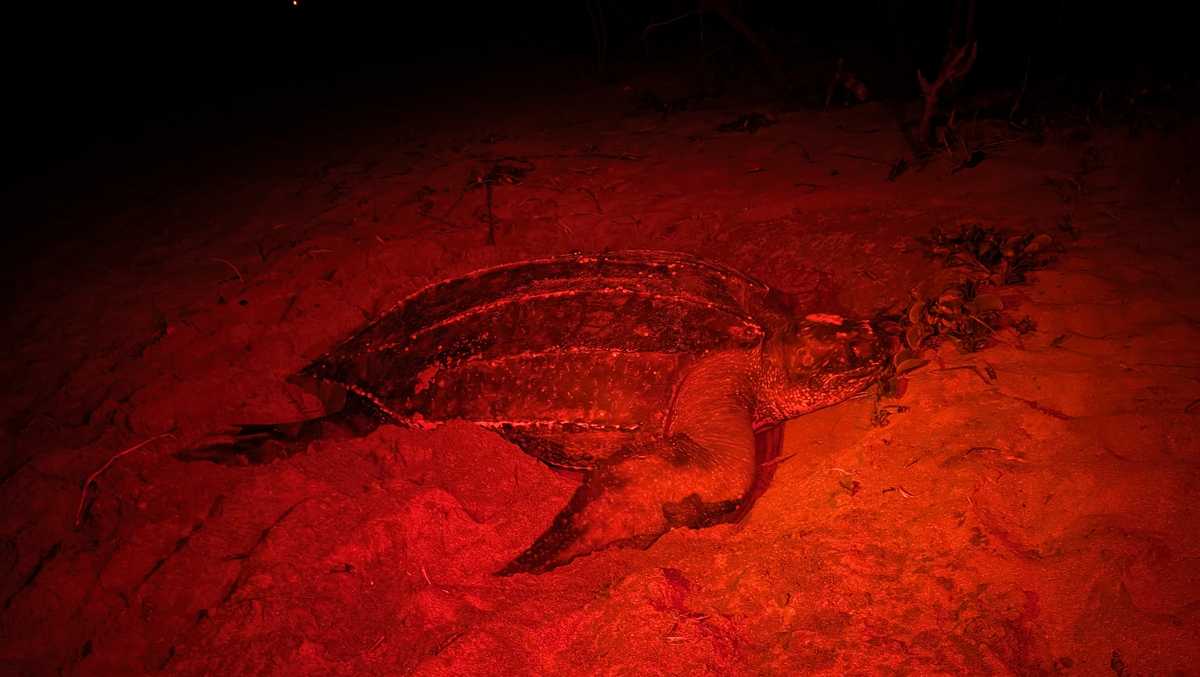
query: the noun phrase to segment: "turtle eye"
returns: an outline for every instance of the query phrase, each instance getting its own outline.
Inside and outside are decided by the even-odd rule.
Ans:
[[[848,367],[856,367],[860,360],[854,345],[852,343],[848,343],[845,347],[843,358],[843,363]]]
[[[790,352],[791,358],[789,362],[790,371],[795,372],[811,368],[816,364],[816,359],[812,351],[808,345],[801,343],[793,348]]]
[[[873,342],[865,339],[860,339],[851,342],[849,345],[849,350],[851,357],[851,362],[855,363],[872,359],[875,353],[875,347]]]

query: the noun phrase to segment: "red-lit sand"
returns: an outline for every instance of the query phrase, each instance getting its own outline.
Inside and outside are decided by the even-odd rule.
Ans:
[[[485,101],[428,129],[398,112],[352,126],[342,117],[306,131],[268,136],[206,154],[215,180],[155,179],[150,168],[116,209],[75,216],[102,220],[102,236],[89,243],[65,242],[21,273],[26,287],[7,318],[16,349],[4,355],[0,669],[7,674],[1197,674],[1200,665],[1200,249],[1197,248],[1195,133],[1147,134],[1094,130],[1090,140],[1055,133],[1046,145],[1004,144],[976,168],[954,173],[948,157],[887,183],[888,164],[906,151],[883,108],[871,105],[833,113],[788,113],[758,134],[716,134],[716,125],[755,108],[732,105],[665,118],[623,115],[629,108],[619,85],[572,99]],[[931,269],[912,237],[963,221],[1012,228],[1052,228],[1069,217],[1080,235],[1055,267],[1014,292],[1039,328],[1019,344],[999,345],[972,356],[945,347],[941,366],[990,365],[998,378],[989,384],[971,370],[944,370],[936,362],[912,377],[902,403],[910,409],[873,428],[868,399],[820,412],[788,425],[785,454],[792,454],[742,527],[673,532],[649,549],[595,554],[544,576],[489,575],[534,540],[574,489],[563,479],[500,439],[463,423],[427,433],[384,427],[367,439],[314,445],[307,453],[266,467],[183,464],[169,455],[207,432],[247,419],[293,417],[312,402],[282,384],[283,377],[409,290],[489,263],[606,246],[681,249],[732,265],[788,289],[867,311],[903,297]],[[495,248],[484,246],[483,191],[459,192],[486,157],[526,156],[537,166],[522,185],[496,188],[495,211],[503,221]],[[79,529],[73,528],[82,481],[116,453],[161,433],[175,431],[114,463],[99,478]]]

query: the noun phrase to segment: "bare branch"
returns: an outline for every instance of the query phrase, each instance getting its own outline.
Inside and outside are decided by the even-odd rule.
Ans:
[[[941,92],[946,85],[960,80],[966,76],[973,66],[977,55],[977,43],[973,42],[966,45],[950,49],[935,80],[931,84],[918,69],[917,76],[918,82],[926,100],[918,135],[919,142],[928,146],[932,136],[932,121],[940,102]]]

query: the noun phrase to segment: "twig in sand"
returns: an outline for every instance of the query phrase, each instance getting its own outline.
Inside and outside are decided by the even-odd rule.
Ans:
[[[887,162],[874,158],[856,154],[849,153],[837,152],[832,155],[864,161],[885,166],[892,167],[894,163]]]
[[[99,477],[103,473],[118,459],[128,454],[138,450],[154,441],[168,437],[175,439],[175,435],[171,433],[163,433],[126,449],[113,456],[97,470],[88,477],[83,486],[80,499],[77,510],[75,525],[76,529],[80,526],[84,512],[89,491],[91,487]]]
[[[584,193],[590,197],[594,203],[596,207],[598,213],[603,213],[602,207],[597,197],[594,192],[587,188],[583,187],[579,187],[578,190]]]
[[[967,370],[976,374],[985,384],[992,385],[992,380],[988,378],[988,376],[975,365],[958,365],[956,366],[942,367],[933,371],[943,372],[961,370]]]
[[[238,267],[231,262],[225,259],[216,257],[211,257],[211,261],[222,263],[232,269],[241,284],[245,284],[244,278]]]
[[[431,587],[436,587],[444,593],[449,593],[448,589],[434,585],[429,577],[425,567],[422,564],[421,568],[421,572],[427,584]]]
[[[701,10],[692,10],[670,19],[649,24],[642,30],[641,39],[644,41],[648,39],[649,34],[660,28],[664,27],[685,19],[694,15],[700,14]]]
[[[1061,420],[1071,420],[1075,417],[1065,413],[1057,409],[1041,404],[1037,401],[1009,395],[1009,398],[1022,402],[1031,408],[1045,415]]]
[[[61,553],[62,542],[60,541],[55,543],[42,555],[39,558],[18,588],[11,593],[5,600],[2,606],[3,610],[8,610],[17,596],[25,590],[32,587],[47,564]]]
[[[243,552],[227,556],[225,561],[240,561],[241,565],[238,573],[234,580],[227,588],[218,602],[218,606],[225,606],[248,580],[247,565],[260,548],[264,546],[275,529],[279,527],[297,508],[313,499],[311,495],[299,500],[284,511],[269,525],[262,529],[256,540],[249,549]]]
[[[999,343],[1015,347],[1015,344],[1000,337],[997,331],[976,315],[969,315],[968,317],[982,326],[991,333],[993,338]]]

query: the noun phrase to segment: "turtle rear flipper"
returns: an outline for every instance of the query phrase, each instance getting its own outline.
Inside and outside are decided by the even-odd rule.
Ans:
[[[601,550],[620,547],[648,548],[669,530],[680,527],[703,528],[735,519],[744,500],[747,478],[731,468],[710,468],[706,470],[712,485],[723,485],[733,489],[715,490],[724,495],[705,497],[689,489],[695,486],[696,459],[690,456],[706,453],[688,440],[671,439],[605,462],[592,471],[551,525],[532,545],[496,574],[502,576],[523,573],[543,573],[569,563],[579,557]]]

